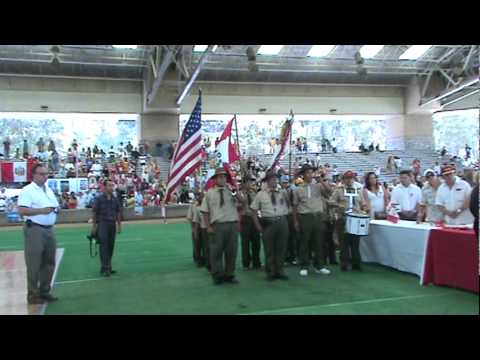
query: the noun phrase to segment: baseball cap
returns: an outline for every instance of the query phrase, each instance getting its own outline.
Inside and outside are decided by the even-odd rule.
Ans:
[[[441,173],[442,175],[446,175],[451,174],[456,172],[456,168],[454,166],[450,165],[447,165],[443,167]]]
[[[434,170],[430,169],[426,169],[428,170],[425,170],[423,176],[426,177],[430,174],[434,176],[436,175],[434,174],[436,174]]]
[[[358,175],[354,172],[350,170],[346,171],[343,175],[343,178],[353,178],[357,176]]]

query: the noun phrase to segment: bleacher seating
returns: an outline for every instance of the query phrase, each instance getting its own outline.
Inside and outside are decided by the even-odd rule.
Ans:
[[[410,168],[412,161],[416,158],[420,159],[422,166],[422,171],[428,168],[433,168],[435,161],[440,161],[438,153],[432,150],[389,150],[391,151],[377,152],[375,151],[367,154],[347,152],[329,153],[320,153],[320,160],[321,164],[329,163],[331,166],[336,165],[339,173],[352,169],[362,175],[369,171],[373,171],[374,167],[378,166],[381,172],[380,181],[384,181],[389,182],[398,177],[397,174],[387,172],[386,168],[387,160],[390,155],[397,156],[402,159],[402,168]],[[159,157],[154,159],[156,159],[161,169],[161,179],[166,181],[170,164],[169,160]],[[292,155],[292,166],[296,157],[301,157],[304,163],[307,158],[316,163],[317,153],[298,153]],[[265,154],[256,156],[265,164],[269,164],[271,160],[272,155]],[[288,170],[289,159],[287,154],[281,162],[281,166]]]

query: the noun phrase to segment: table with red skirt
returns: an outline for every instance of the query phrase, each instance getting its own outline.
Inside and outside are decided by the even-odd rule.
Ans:
[[[466,290],[479,293],[479,242],[475,235],[474,231],[470,229],[459,229],[437,228],[431,230],[426,251],[424,274],[423,275],[423,286],[431,283],[438,285],[442,285]]]
[[[472,229],[463,229],[443,227],[437,227],[426,223],[418,224],[414,222],[401,220],[397,223],[392,223],[386,220],[371,220],[370,225],[369,235],[361,238],[360,251],[363,262],[377,263],[419,276],[421,285],[433,284],[451,287],[479,293],[479,241]]]

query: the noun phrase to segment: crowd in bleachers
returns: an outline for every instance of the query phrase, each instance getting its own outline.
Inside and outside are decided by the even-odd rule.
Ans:
[[[125,144],[121,143],[106,149],[100,148],[96,145],[92,147],[83,147],[75,140],[61,156],[53,141],[49,141],[48,146],[41,137],[36,144],[38,151],[31,153],[25,140],[22,153],[18,147],[14,154],[10,154],[9,144],[4,143],[3,159],[10,160],[35,159],[48,165],[51,178],[65,179],[72,178],[89,178],[89,187],[83,191],[75,192],[66,189],[55,191],[62,209],[82,209],[91,207],[96,195],[103,191],[103,181],[108,178],[112,179],[116,188],[116,193],[125,207],[144,207],[164,205],[166,192],[166,171],[162,173],[160,163],[169,164],[173,152],[169,151],[163,159],[157,159],[148,155],[148,147],[141,144],[136,148],[129,142]],[[386,166],[373,165],[367,169],[354,169],[359,173],[357,180],[361,184],[365,180],[361,173],[374,172],[378,178],[390,174],[390,181],[383,181],[384,188],[391,189],[399,183],[395,175],[405,168],[411,170],[414,182],[421,186],[426,181],[422,175],[422,169],[431,168],[439,175],[441,166],[448,164],[458,165],[459,161],[458,157],[449,155],[445,147],[438,155],[438,162],[423,164],[418,158],[409,163],[404,163],[399,155],[385,155]],[[337,168],[337,164],[322,161],[325,152],[312,153],[308,151],[307,139],[299,138],[292,142],[293,150],[291,166],[293,175],[304,163],[318,168],[318,173],[322,174],[334,184],[339,184],[342,169]],[[190,203],[204,186],[217,165],[215,152],[205,152],[206,160],[204,166],[186,179],[185,183],[173,193],[169,203]],[[239,182],[246,175],[259,179],[263,177],[272,160],[263,156],[248,156],[244,154],[241,161],[232,168]],[[336,154],[336,140],[323,139],[318,145],[319,149],[347,158],[349,154]],[[0,211],[14,212],[15,199],[3,199],[0,195]],[[473,169],[471,150],[467,144],[464,159],[460,159],[462,164],[468,163]],[[459,176],[464,177],[467,182],[473,184],[472,170],[464,171],[459,167]],[[372,143],[367,147],[361,145],[360,152],[380,151],[379,146]],[[287,155],[280,164],[286,174],[290,172]],[[275,151],[276,139],[272,139],[271,150]],[[211,139],[205,139],[205,145],[209,145]]]

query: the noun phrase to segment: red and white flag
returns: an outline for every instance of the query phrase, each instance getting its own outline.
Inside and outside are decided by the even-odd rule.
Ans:
[[[233,124],[236,119],[236,114],[227,124],[222,134],[215,144],[216,161],[217,167],[223,167],[228,174],[228,182],[232,187],[236,187],[235,175],[231,169],[230,164],[240,160],[240,156],[239,149],[237,144],[233,142],[232,133]],[[205,188],[207,190],[215,186],[215,182],[212,176],[207,182]]]
[[[19,182],[27,182],[27,161],[21,162],[5,162],[1,164],[2,168],[1,175],[2,173],[2,182],[8,183]]]
[[[236,119],[235,115],[228,123],[223,132],[221,136],[215,144],[217,159],[218,164],[220,165],[224,163],[231,164],[236,161],[240,160],[240,155],[238,149],[238,144],[233,143],[232,132],[233,124]]]
[[[185,178],[195,172],[202,165],[202,145],[203,147],[201,128],[201,95],[200,95],[193,111],[183,131],[178,140],[172,159],[167,183],[166,200],[167,204],[171,195],[175,190],[179,186],[185,181]]]

